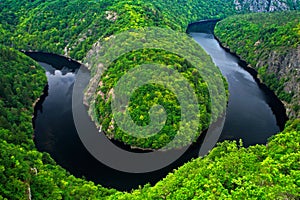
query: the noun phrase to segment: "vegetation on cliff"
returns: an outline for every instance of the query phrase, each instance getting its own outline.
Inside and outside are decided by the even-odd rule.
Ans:
[[[243,148],[242,143],[230,142],[224,142],[215,147],[206,157],[196,159],[184,165],[176,170],[154,186],[147,185],[130,193],[122,193],[118,192],[107,199],[188,199],[288,199],[298,199],[300,192],[300,184],[299,180],[300,176],[300,150],[299,146],[300,142],[299,132],[300,132],[299,120],[296,120],[287,127],[285,131],[275,136],[269,141],[267,146],[263,145],[252,146],[248,148]]]
[[[26,56],[10,48],[0,45],[0,83],[0,127],[4,130],[6,130],[4,135],[4,131],[0,136],[4,140],[8,142],[13,142],[14,144],[21,145],[30,149],[34,147],[32,139],[32,130],[31,117],[33,113],[32,105],[34,100],[39,98],[46,83],[45,72],[39,67],[37,63],[30,59]]]
[[[230,17],[218,23],[215,32],[216,35],[224,46],[228,47],[231,51],[236,53],[252,67],[256,69],[262,81],[276,93],[280,99],[288,104],[288,114],[291,116],[299,116],[300,112],[299,103],[299,93],[300,85],[299,78],[300,74],[299,70],[300,58],[299,54],[300,44],[300,11],[293,11],[295,12],[273,13],[263,13],[249,14],[241,16],[236,16]]]

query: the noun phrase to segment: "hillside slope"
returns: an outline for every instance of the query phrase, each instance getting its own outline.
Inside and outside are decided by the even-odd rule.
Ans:
[[[299,146],[300,142],[299,132],[300,132],[299,119],[292,124],[283,132],[273,137],[267,145],[258,145],[247,148],[244,148],[235,142],[224,142],[213,149],[206,157],[193,160],[171,173],[165,178],[152,187],[147,185],[130,193],[124,193],[118,192],[107,199],[178,199],[257,199],[298,199],[300,192],[300,185],[299,181],[300,175],[300,150]]]
[[[42,0],[28,1],[27,0],[13,1],[6,0],[0,2],[0,30],[1,34],[0,39],[1,43],[18,49],[35,50],[63,54],[78,60],[84,58],[86,53],[97,40],[128,29],[133,28],[147,26],[156,26],[172,28],[174,30],[179,30],[184,31],[189,23],[203,19],[216,18],[223,18],[230,15],[240,13],[256,11],[267,11],[269,10],[251,9],[255,4],[255,2],[244,2],[236,6],[237,2],[232,0],[193,1],[179,0],[154,1],[146,0],[124,1],[110,0],[106,1],[102,0],[98,1],[62,0],[46,1]],[[295,1],[296,6],[292,3],[274,3],[274,10],[280,10],[299,9],[299,0]],[[285,0],[276,0],[276,2],[285,2]],[[268,0],[263,0],[260,2],[268,2]]]
[[[300,12],[284,12],[286,13],[258,14],[250,14],[242,16],[238,16],[230,17],[218,23],[215,30],[216,37],[220,40],[223,45],[240,56],[244,60],[249,63],[249,67],[255,68],[258,72],[259,77],[267,86],[271,88],[286,105],[288,116],[293,117],[300,116],[300,93],[299,95],[300,87]]]

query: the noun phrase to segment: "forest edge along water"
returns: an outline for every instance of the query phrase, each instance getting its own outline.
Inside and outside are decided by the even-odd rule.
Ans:
[[[202,134],[196,143],[191,146],[179,159],[170,165],[160,170],[152,172],[140,174],[134,174],[122,172],[112,169],[101,163],[97,160],[85,149],[78,136],[73,120],[71,105],[72,103],[72,90],[77,71],[79,68],[80,64],[58,55],[32,52],[26,52],[27,55],[40,62],[47,71],[48,85],[45,89],[45,93],[36,105],[34,122],[35,130],[35,141],[36,145],[39,150],[48,152],[56,161],[56,162],[76,176],[80,177],[84,176],[87,180],[91,180],[104,186],[128,191],[139,186],[148,183],[153,184],[160,180],[170,172],[184,163],[198,156],[200,147],[206,144],[205,152],[211,149],[217,141],[222,141],[226,139],[234,140],[238,140],[242,138],[245,146],[256,144],[265,144],[268,138],[283,129],[286,118],[284,107],[274,94],[273,92],[258,82],[256,76],[251,75],[243,69],[242,61],[234,55],[230,54],[220,47],[217,41],[211,33],[205,34],[191,33],[195,40],[203,41],[204,40],[219,50],[219,54],[224,55],[228,58],[233,59],[235,64],[230,64],[234,70],[230,71],[237,76],[226,76],[226,72],[231,72],[223,66],[219,66],[229,82],[229,89],[230,95],[225,122],[225,126],[221,135],[213,137],[207,146],[206,140],[212,137]],[[254,87],[259,97],[253,101],[247,99],[246,107],[252,108],[251,103],[256,105],[265,106],[264,109],[251,109],[255,119],[261,120],[260,127],[253,127],[249,130],[247,126],[252,123],[248,121],[238,121],[236,120],[248,119],[252,112],[236,113],[241,108],[234,108],[234,102],[238,102],[243,101],[239,97],[234,95],[234,78],[241,78],[248,88]],[[263,110],[270,119],[262,119],[256,116]],[[120,147],[129,150],[124,144],[118,143]],[[216,63],[217,59],[214,55],[208,52]],[[262,125],[271,125],[272,127],[265,127]],[[243,107],[243,102],[237,104]],[[196,24],[201,27],[201,22]],[[251,98],[252,93],[248,94]],[[247,117],[240,117],[244,115]],[[236,97],[238,101],[234,99]]]
[[[50,153],[56,162],[78,177],[84,176],[88,179],[107,187],[111,187],[123,190],[130,190],[144,184],[149,182],[153,184],[158,181],[171,171],[194,157],[198,156],[200,147],[203,147],[203,156],[214,146],[220,135],[215,136],[212,142],[205,142],[207,145],[200,145],[205,138],[205,134],[202,134],[198,141],[193,145],[175,162],[165,168],[157,171],[144,174],[131,174],[114,170],[101,163],[89,154],[89,153],[82,144],[77,134],[73,119],[71,108],[71,87],[74,82],[76,72],[72,68],[68,72],[64,66],[64,73],[60,73],[57,69],[46,63],[40,62],[43,67],[47,70],[48,84],[48,91],[36,106],[34,124],[35,122],[35,142],[38,149]],[[117,144],[124,149],[131,150],[121,143]],[[48,56],[51,64],[51,58],[55,55]],[[166,154],[171,152],[161,152],[161,154]],[[209,140],[213,137],[211,134]],[[58,59],[59,57],[54,58]]]

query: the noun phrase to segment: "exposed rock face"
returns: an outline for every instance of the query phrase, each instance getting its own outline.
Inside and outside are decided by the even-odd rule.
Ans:
[[[300,105],[300,49],[300,45],[297,48],[289,50],[285,55],[280,55],[276,52],[270,52],[268,59],[263,61],[259,61],[256,66],[257,69],[263,66],[268,66],[267,71],[268,74],[275,74],[278,79],[286,80],[284,83],[284,91],[288,93],[292,93],[293,95],[291,102],[289,103],[284,102],[287,110],[287,116],[292,117],[300,116],[300,110],[294,109],[293,110],[293,106]]]
[[[297,5],[299,4],[299,0],[293,0],[289,5],[287,0],[234,0],[235,8],[237,10],[243,11],[260,12],[267,12],[280,11],[285,10],[296,9]]]
[[[112,21],[116,21],[118,17],[118,14],[116,12],[112,11],[107,11],[105,12],[106,14],[106,19]]]

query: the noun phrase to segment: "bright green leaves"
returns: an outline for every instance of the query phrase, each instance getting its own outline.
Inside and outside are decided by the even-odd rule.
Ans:
[[[188,62],[183,58],[163,50],[153,49],[146,49],[132,52],[124,55],[114,62],[102,76],[98,89],[95,107],[96,118],[103,130],[109,138],[113,138],[121,141],[134,147],[143,148],[159,149],[165,146],[178,134],[179,128],[182,125],[187,127],[194,126],[194,122],[190,121],[183,125],[181,109],[182,109],[175,93],[159,84],[147,84],[135,90],[130,97],[128,109],[131,117],[135,124],[146,127],[151,121],[149,112],[153,106],[158,105],[162,106],[161,110],[158,110],[156,114],[162,113],[167,113],[167,119],[162,129],[154,136],[142,138],[136,137],[123,131],[113,119],[111,107],[111,101],[114,95],[114,87],[121,77],[125,75],[130,69],[143,64],[151,63],[162,64],[168,68],[179,72],[183,79],[186,79],[196,94],[200,109],[198,115],[200,118],[198,129],[196,136],[198,137],[208,126],[210,122],[210,117],[211,105],[207,85],[202,79],[198,71]],[[180,136],[180,141],[176,142],[177,147],[182,147],[188,144],[187,141],[194,141],[196,138],[191,138],[187,134]],[[170,77],[168,70],[160,73],[161,76]],[[181,84],[179,79],[177,80],[170,80],[177,84]],[[193,104],[186,108],[193,111]],[[182,91],[178,90],[176,92],[182,95]],[[134,83],[136,80],[130,80]],[[201,64],[206,65],[206,63]]]
[[[299,195],[300,162],[299,145],[299,131],[295,131],[293,125],[289,125],[284,132],[273,137],[267,146],[261,145],[252,146],[247,149],[233,142],[224,142],[220,144],[215,148],[205,158],[199,158],[188,163],[171,173],[164,179],[152,187],[147,186],[138,190],[134,190],[131,194],[117,193],[109,199],[142,199],[173,199],[297,199]]]

